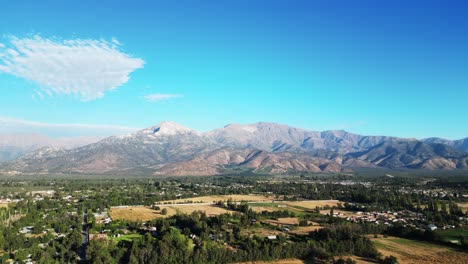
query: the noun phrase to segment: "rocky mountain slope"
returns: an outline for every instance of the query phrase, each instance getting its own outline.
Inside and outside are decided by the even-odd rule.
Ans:
[[[256,149],[243,149],[223,148],[221,149],[209,152],[186,161],[172,163],[155,168],[156,170],[155,175],[213,175],[231,173],[236,170],[246,170],[255,173],[281,174],[291,172],[340,172],[342,169],[341,165],[331,160],[304,155],[298,155],[286,152],[282,153],[272,153]]]
[[[88,145],[70,150],[46,148],[38,150],[21,157],[15,161],[4,165],[5,170],[25,172],[31,173],[35,172],[50,173],[67,172],[100,173],[127,170],[134,168],[150,166],[164,163],[182,161],[208,150],[214,149],[218,146],[213,142],[196,131],[183,127],[172,122],[164,122],[155,126],[127,135],[110,137],[93,144]]]
[[[333,131],[315,132],[272,123],[259,123],[248,125],[229,125],[223,128],[203,133],[181,126],[173,122],[163,122],[155,126],[127,135],[110,137],[95,143],[73,149],[55,148],[41,148],[0,166],[0,171],[4,173],[128,173],[141,172],[159,175],[213,175],[231,173],[259,173],[263,174],[299,172],[338,172],[349,169],[359,168],[422,169],[468,169],[468,153],[456,150],[448,145],[427,141],[380,136],[363,136],[342,131]]]
[[[212,139],[222,145],[233,147],[242,147],[240,148],[250,147],[272,152],[290,151],[291,152],[307,152],[320,149],[336,152],[342,154],[364,150],[380,143],[396,140],[398,138],[382,136],[363,136],[346,132],[342,130],[333,130],[321,132],[315,132],[273,123],[266,123],[262,122],[248,125],[231,124],[222,128],[206,133],[206,136]]]

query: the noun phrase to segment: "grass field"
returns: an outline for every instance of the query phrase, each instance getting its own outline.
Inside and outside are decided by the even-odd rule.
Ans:
[[[140,238],[143,236],[139,234],[125,234],[127,235],[122,235],[119,237],[113,237],[112,239],[116,241],[127,241],[131,242],[134,239]]]
[[[8,203],[0,203],[0,208],[8,208]]]
[[[264,212],[262,211],[272,212],[282,210],[288,209],[284,207],[278,207],[278,203],[268,202],[270,203],[262,202],[251,202],[253,203],[249,203],[249,205],[253,211],[258,212]],[[285,206],[284,204],[283,206]]]
[[[160,204],[167,203],[171,203],[175,204],[180,203],[191,203],[189,202],[198,203],[215,203],[218,201],[226,201],[230,198],[235,201],[262,202],[262,201],[269,202],[273,201],[274,197],[272,196],[254,195],[213,195],[209,196],[205,196],[190,198],[172,200],[162,201],[158,203]]]
[[[460,236],[465,236],[463,237],[468,238],[468,228],[454,228],[456,229],[452,229],[440,230],[436,232],[441,236],[443,241],[453,243],[451,242],[457,241],[457,243],[460,243]]]
[[[385,256],[392,255],[398,258],[400,264],[409,263],[419,264],[426,263],[468,263],[468,254],[466,253],[456,251],[450,248],[426,242],[417,241],[393,237],[386,238],[370,238],[380,252]]]

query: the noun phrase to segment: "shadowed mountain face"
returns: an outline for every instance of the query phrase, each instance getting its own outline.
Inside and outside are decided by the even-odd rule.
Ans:
[[[467,153],[460,152],[455,150],[449,146],[441,144],[431,143],[425,143],[421,141],[413,140],[409,141],[385,142],[372,147],[365,151],[352,153],[346,156],[366,161],[381,167],[390,168],[413,168],[436,169],[467,169],[466,162],[468,155]]]
[[[296,172],[339,172],[349,168],[363,167],[368,168],[376,168],[380,167],[394,169],[406,168],[419,169],[468,169],[468,153],[458,151],[446,144],[434,143],[429,140],[421,141],[381,136],[363,136],[342,131],[333,131],[315,132],[272,123],[259,123],[248,125],[229,125],[223,128],[203,133],[184,127],[172,122],[164,122],[155,126],[127,135],[110,137],[93,144],[68,150],[61,148],[42,148],[25,155],[0,167],[3,173],[133,173],[137,172],[152,173],[156,175],[213,175],[231,173],[247,173],[276,174]]]
[[[458,140],[450,140],[438,138],[427,138],[429,139],[424,139],[421,141],[428,143],[437,143],[447,145],[456,149],[463,152],[468,152],[468,138],[466,138]]]

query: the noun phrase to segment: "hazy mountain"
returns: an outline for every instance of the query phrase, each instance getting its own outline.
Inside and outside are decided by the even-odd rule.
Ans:
[[[216,148],[216,144],[196,131],[183,127],[172,122],[163,122],[155,126],[131,134],[120,136],[113,136],[92,144],[70,150],[58,149],[40,149],[21,157],[15,161],[4,165],[7,170],[26,172],[71,172],[98,173],[125,170],[133,168],[145,167],[157,164],[180,161],[188,159],[200,153],[211,150]]]
[[[381,136],[363,136],[342,131],[333,131],[315,132],[272,123],[259,123],[248,125],[231,125],[205,133],[186,128],[173,122],[163,122],[155,126],[127,135],[110,137],[95,143],[72,149],[47,147],[38,149],[0,167],[4,173],[20,172],[27,173],[150,173],[157,175],[214,175],[226,173],[277,173],[300,172],[338,172],[351,168],[376,168],[380,167],[395,169],[405,168],[420,169],[468,169],[468,154],[457,150],[448,145],[415,140]]]
[[[63,148],[70,149],[90,144],[99,141],[103,137],[81,137],[59,138],[51,138],[43,135],[37,134],[0,134],[0,162],[8,161],[13,160],[27,153],[40,148],[45,147]]]
[[[458,140],[450,140],[439,138],[437,138],[433,137],[435,138],[430,138],[424,139],[421,141],[428,143],[438,143],[447,145],[452,147],[455,149],[460,150],[458,151],[468,152],[468,138],[466,138]]]
[[[210,138],[222,145],[226,146],[243,148],[250,147],[272,152],[280,152],[284,151],[293,152],[307,152],[318,149],[336,152],[343,154],[363,150],[380,143],[395,140],[398,138],[381,136],[363,136],[346,132],[342,130],[335,130],[320,132],[315,132],[273,123],[267,123],[262,122],[248,125],[231,124],[223,128],[214,130],[205,134]]]
[[[372,147],[365,151],[347,154],[346,156],[359,160],[363,160],[381,167],[390,168],[413,168],[436,169],[467,169],[466,162],[468,155],[468,153],[461,152],[454,149],[447,145],[435,143],[425,143],[421,141],[414,140],[402,141],[385,142]]]

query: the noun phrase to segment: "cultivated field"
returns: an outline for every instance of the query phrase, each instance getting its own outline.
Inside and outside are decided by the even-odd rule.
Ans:
[[[311,232],[325,227],[318,225],[312,225],[310,226],[299,226],[295,228],[290,230],[289,233],[295,234],[298,235],[307,235]]]
[[[296,217],[287,217],[285,218],[279,218],[276,220],[266,220],[262,221],[264,222],[275,225],[279,226],[284,225],[298,225],[299,223],[299,219]]]
[[[385,256],[392,255],[398,258],[399,263],[403,264],[406,263],[418,264],[427,263],[468,263],[468,254],[454,250],[450,248],[425,242],[423,242],[393,237],[383,238],[370,238],[380,252]]]
[[[252,210],[259,213],[264,212],[262,211],[273,212],[278,211],[286,208],[281,208],[269,206],[257,206],[250,204]]]
[[[282,202],[285,204],[289,206],[294,206],[302,208],[305,208],[310,210],[314,210],[317,206],[320,208],[327,206],[331,207],[336,206],[340,202],[337,200],[312,200],[308,201],[302,201],[286,202]]]
[[[213,205],[209,204],[182,204],[178,205],[176,204],[174,205],[159,205],[161,209],[165,208],[174,210],[176,212],[181,213],[190,214],[195,211],[201,211],[205,212],[207,216],[214,216],[223,214],[228,213],[232,213],[232,211],[227,210],[223,208]]]
[[[227,201],[230,197],[233,201],[237,201],[260,202],[264,201],[266,202],[270,202],[274,200],[274,196],[252,195],[213,195],[209,196],[205,196],[190,198],[163,201],[159,202],[159,204],[170,203],[174,204],[181,203],[215,203],[219,201]]]
[[[274,235],[278,235],[280,234],[284,236],[288,235],[284,232],[277,230],[273,230],[268,228],[260,227],[254,227],[256,228],[252,228],[242,229],[241,232],[242,235],[252,236],[256,235],[262,237],[263,237]]]
[[[112,207],[110,211],[110,217],[114,220],[141,221],[148,221],[154,219],[164,217],[168,217],[180,213],[190,214],[195,211],[201,211],[205,212],[207,216],[214,216],[226,213],[233,212],[214,205],[208,204],[172,204],[170,205],[159,205],[161,209],[167,209],[167,215],[162,215],[160,210],[154,210],[150,208],[142,206],[130,206]]]
[[[171,208],[167,208],[167,214],[163,215],[158,211],[142,206],[122,206],[120,207],[112,207],[110,211],[110,217],[114,220],[142,221],[148,221],[157,218],[170,216],[176,214],[176,210]]]

